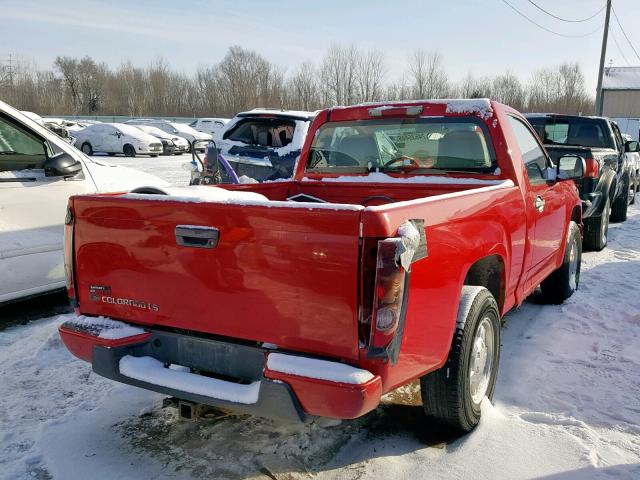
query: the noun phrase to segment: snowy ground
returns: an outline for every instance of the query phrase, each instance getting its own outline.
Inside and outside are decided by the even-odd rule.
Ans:
[[[107,161],[115,164],[138,169],[147,173],[156,175],[176,186],[187,186],[189,183],[190,174],[189,170],[184,169],[183,164],[191,162],[191,154],[182,154],[182,155],[151,157],[147,157],[143,156],[131,158],[122,156],[115,156],[111,157],[103,156],[99,156],[100,160]]]
[[[0,333],[0,478],[122,479],[177,478],[342,478],[350,479],[371,478],[510,479],[544,478],[549,480],[640,479],[640,297],[637,284],[640,280],[640,209],[632,208],[628,222],[611,227],[609,248],[602,252],[585,254],[580,290],[563,306],[543,306],[531,301],[507,317],[503,333],[503,351],[494,404],[484,403],[481,425],[471,434],[459,439],[423,421],[414,385],[390,394],[380,408],[361,419],[336,426],[280,424],[246,416],[222,415],[196,422],[179,421],[171,408],[162,408],[162,396],[102,379],[92,373],[89,365],[73,358],[62,345],[55,328],[66,319],[61,299],[48,304],[36,301],[0,310],[0,319],[11,324]],[[151,159],[112,158],[108,160],[157,174],[175,184],[185,184],[189,173],[181,168],[188,156]],[[26,325],[15,324],[30,319]]]

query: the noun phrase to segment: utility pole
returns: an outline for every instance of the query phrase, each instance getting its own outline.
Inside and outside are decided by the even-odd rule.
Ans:
[[[600,60],[597,89],[596,104],[596,115],[601,116],[603,112],[603,98],[602,85],[603,81],[604,67],[606,52],[608,36],[609,23],[611,7],[611,0],[607,0],[606,13],[603,36]]]

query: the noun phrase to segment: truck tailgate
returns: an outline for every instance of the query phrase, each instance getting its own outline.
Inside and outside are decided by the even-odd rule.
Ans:
[[[285,208],[209,203],[187,203],[155,197],[141,200],[112,196],[88,196],[72,198],[75,220],[74,232],[75,276],[80,312],[84,314],[101,315],[142,324],[163,326],[252,341],[273,343],[281,348],[357,360],[358,350],[357,319],[360,209]],[[182,245],[176,234],[176,226],[195,227],[212,227],[218,230],[217,246],[209,248]]]

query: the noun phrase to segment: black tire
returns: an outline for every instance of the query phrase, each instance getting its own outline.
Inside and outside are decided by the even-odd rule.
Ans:
[[[560,304],[568,298],[578,289],[581,268],[582,239],[579,227],[575,222],[571,221],[569,225],[569,232],[568,232],[564,258],[562,265],[541,283],[542,300],[546,303],[555,304]]]
[[[497,303],[489,291],[484,287],[464,286],[462,292],[456,327],[449,356],[443,367],[421,378],[421,393],[425,414],[430,418],[460,432],[469,432],[478,424],[481,414],[481,403],[484,396],[491,399],[494,392],[500,353],[500,317]],[[481,382],[485,387],[475,392],[482,397],[474,399],[470,376],[472,356],[475,360],[481,358],[475,352],[479,341],[476,337],[480,330],[480,325],[487,334],[485,346],[490,338],[493,344],[483,363],[483,369],[489,368],[481,377],[488,383]],[[487,325],[492,326],[489,333]],[[487,367],[489,357],[491,361]]]
[[[88,156],[92,156],[93,155],[93,151],[92,146],[89,142],[84,142],[81,147],[81,151],[86,155]]]
[[[132,145],[128,144],[123,147],[123,152],[126,157],[135,157],[136,155],[135,149]]]
[[[583,243],[584,250],[600,251],[606,247],[608,238],[609,219],[610,207],[610,201],[608,196],[605,201],[605,205],[600,216],[594,217],[590,217],[585,220],[585,233]]]
[[[624,222],[627,218],[627,212],[630,199],[629,198],[629,181],[630,181],[628,176],[627,178],[623,180],[623,192],[613,203],[611,211],[611,221],[616,222]]]

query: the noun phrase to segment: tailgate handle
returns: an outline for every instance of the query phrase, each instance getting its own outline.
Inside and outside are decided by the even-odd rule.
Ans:
[[[217,246],[219,238],[219,229],[214,227],[183,225],[177,225],[175,228],[176,243],[180,246],[200,248],[214,248]]]

